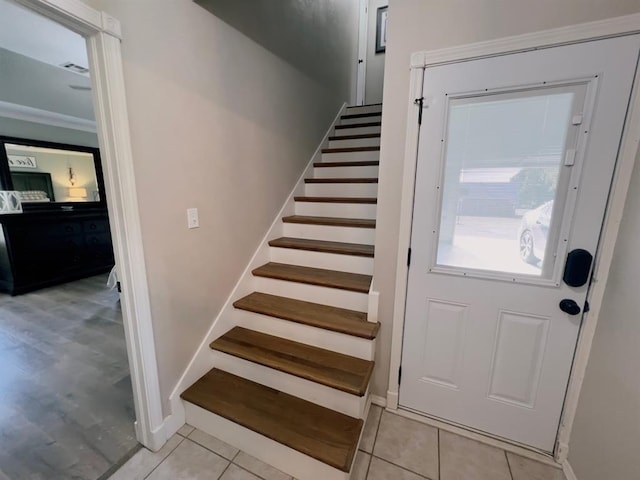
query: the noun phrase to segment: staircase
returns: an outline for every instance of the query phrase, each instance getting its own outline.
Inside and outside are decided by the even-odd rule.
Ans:
[[[225,441],[301,480],[349,480],[370,402],[368,389],[374,365],[375,343],[380,324],[368,319],[369,293],[373,270],[374,243],[381,119],[381,105],[346,108],[335,126],[320,161],[313,164],[313,178],[304,179],[304,195],[295,196],[295,214],[282,217],[282,237],[269,240],[269,262],[252,270],[252,292],[234,301],[234,326],[210,343],[213,368],[182,393],[188,423]]]

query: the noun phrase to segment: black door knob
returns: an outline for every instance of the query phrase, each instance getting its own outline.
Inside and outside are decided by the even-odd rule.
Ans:
[[[564,312],[570,315],[576,315],[580,313],[581,309],[579,305],[573,300],[569,299],[562,299],[559,304],[559,308]]]

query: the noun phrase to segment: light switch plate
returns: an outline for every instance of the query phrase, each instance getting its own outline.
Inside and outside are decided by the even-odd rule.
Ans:
[[[188,210],[187,208],[188,228],[191,229],[200,227],[199,222],[198,209],[196,208],[189,208]]]

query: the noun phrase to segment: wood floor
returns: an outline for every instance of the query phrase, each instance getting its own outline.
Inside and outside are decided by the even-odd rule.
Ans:
[[[0,480],[30,480],[97,479],[137,447],[133,426],[134,409],[118,293],[105,288],[106,276],[102,275],[16,297],[0,294]]]

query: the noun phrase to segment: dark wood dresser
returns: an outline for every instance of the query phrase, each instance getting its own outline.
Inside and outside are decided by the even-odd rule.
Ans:
[[[0,215],[0,289],[13,295],[21,294],[44,287],[62,283],[109,271],[115,265],[107,213],[102,209],[84,209],[76,211],[59,211],[29,212],[11,215]]]

